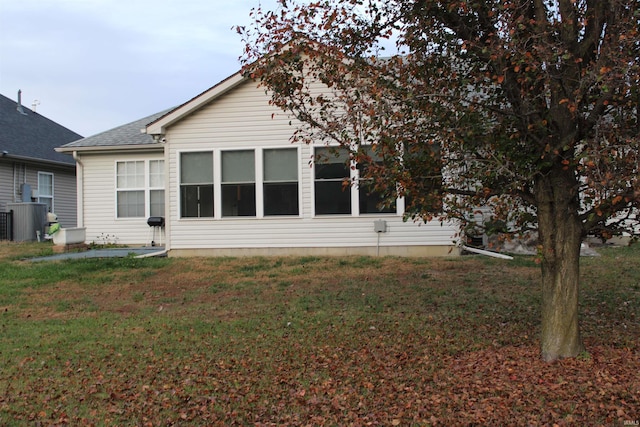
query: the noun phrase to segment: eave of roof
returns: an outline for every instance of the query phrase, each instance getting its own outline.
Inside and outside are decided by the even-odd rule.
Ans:
[[[21,162],[25,162],[42,165],[52,166],[65,168],[73,170],[76,166],[75,161],[69,162],[65,162],[59,161],[49,160],[33,157],[17,155],[7,154],[3,154],[0,156],[0,160],[13,160]]]
[[[0,94],[0,152],[5,152],[16,160],[19,159],[32,162],[37,161],[41,164],[66,164],[74,168],[74,160],[54,151],[55,147],[81,139],[81,135],[29,109],[20,103]]]
[[[169,109],[137,120],[101,133],[69,143],[57,148],[56,151],[65,153],[77,151],[90,151],[99,150],[103,151],[152,149],[160,143],[151,136],[145,133],[145,126],[173,109]]]

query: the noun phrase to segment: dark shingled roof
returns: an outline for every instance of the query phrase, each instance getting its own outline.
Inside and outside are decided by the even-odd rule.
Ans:
[[[59,146],[82,138],[82,136],[23,106],[22,112],[18,111],[18,103],[0,94],[0,153],[5,152],[7,156],[17,156],[37,160],[70,164],[75,164],[73,158],[67,154],[57,152],[53,149]]]
[[[146,125],[154,121],[173,109],[169,109],[135,121],[115,128],[89,137],[72,142],[61,147],[63,150],[69,150],[74,148],[91,147],[112,147],[134,145],[156,144],[152,136],[142,132]]]

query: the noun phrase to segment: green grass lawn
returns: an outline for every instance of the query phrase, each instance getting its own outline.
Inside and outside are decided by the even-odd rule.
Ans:
[[[538,346],[540,307],[539,268],[530,256],[509,261],[477,256],[442,259],[347,257],[82,259],[73,261],[30,263],[22,258],[50,253],[50,245],[1,243],[0,258],[0,425],[94,425],[98,426],[235,425],[404,425],[622,425],[640,420],[640,247],[599,249],[602,256],[582,259],[581,326],[588,352],[575,359],[548,364],[540,360]]]

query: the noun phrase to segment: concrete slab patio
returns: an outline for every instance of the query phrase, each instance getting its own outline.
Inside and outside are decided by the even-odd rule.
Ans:
[[[141,258],[155,256],[166,256],[165,248],[156,246],[154,247],[136,247],[116,248],[94,249],[83,251],[62,253],[49,256],[32,258],[26,260],[29,261],[36,262],[45,261],[55,261],[71,259],[98,258],[103,258],[126,257],[132,256],[137,258]]]

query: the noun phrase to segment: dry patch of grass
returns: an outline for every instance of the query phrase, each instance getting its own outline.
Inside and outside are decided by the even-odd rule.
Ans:
[[[599,258],[582,260],[581,322],[589,352],[575,359],[546,364],[538,355],[539,303],[539,269],[530,257],[518,257],[514,262],[480,257],[441,259],[371,258],[228,258],[84,260],[33,264],[16,261],[16,252],[39,256],[40,248],[27,245],[9,250],[0,244],[0,316],[0,362],[5,367],[0,378],[0,424],[33,425],[525,425],[605,425],[640,419],[640,319],[640,248],[605,249]]]

